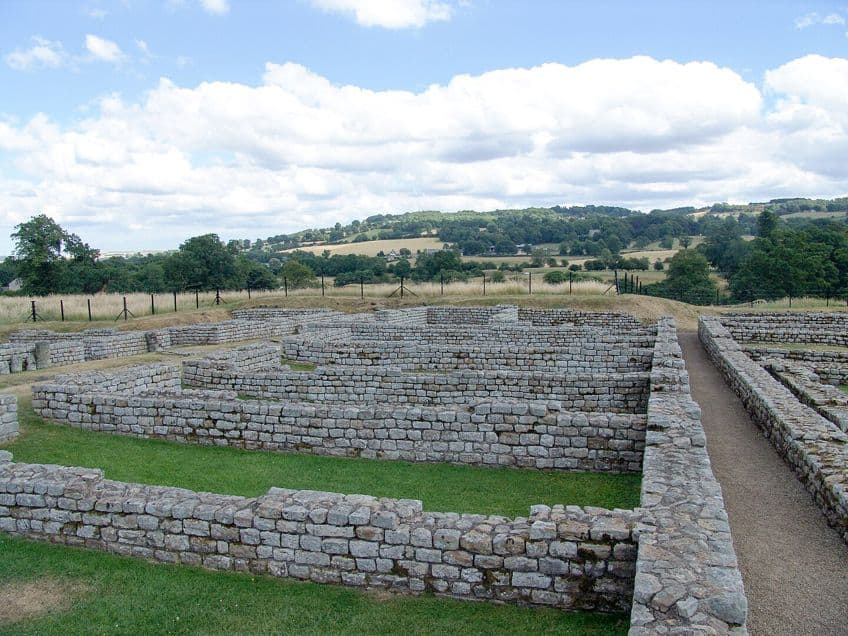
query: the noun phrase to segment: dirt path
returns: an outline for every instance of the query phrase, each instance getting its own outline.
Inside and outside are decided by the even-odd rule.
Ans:
[[[689,374],[693,396],[700,406],[713,470],[721,485],[749,603],[749,630],[753,636],[848,634],[848,548],[830,527],[803,486],[751,420],[737,396],[725,383],[699,342],[696,332],[681,332],[679,336]]]

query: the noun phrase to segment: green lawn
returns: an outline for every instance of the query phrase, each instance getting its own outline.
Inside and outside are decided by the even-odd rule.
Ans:
[[[36,591],[41,582],[54,583],[43,599],[30,592],[29,603],[44,612],[38,616],[16,621],[11,608],[0,608],[0,635],[140,634],[486,634],[529,633],[597,635],[626,634],[629,621],[624,617],[458,601],[425,596],[402,596],[380,597],[352,589],[242,574],[211,572],[185,566],[162,565],[88,550],[38,543],[0,534],[0,593],[31,581]],[[53,601],[58,607],[50,611],[43,611]]]
[[[531,505],[557,503],[631,509],[639,505],[640,476],[593,473],[546,472],[531,470],[494,469],[447,465],[328,457],[291,453],[273,453],[188,445],[83,431],[60,425],[46,423],[35,415],[27,400],[19,400],[20,437],[6,448],[12,452],[16,461],[102,468],[108,479],[182,487],[194,490],[248,496],[262,495],[270,486],[366,494],[385,497],[421,499],[427,511],[451,511],[526,516]]]

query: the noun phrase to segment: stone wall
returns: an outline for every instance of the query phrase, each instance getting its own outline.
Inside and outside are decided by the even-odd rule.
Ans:
[[[691,398],[688,379],[673,320],[660,319],[651,378],[651,392],[648,408],[648,425],[643,466],[641,505],[649,524],[639,535],[630,635],[677,634],[746,634],[747,602],[732,540],[720,486],[712,473],[698,406]]]
[[[512,306],[499,305],[492,307],[465,307],[443,306],[431,306],[426,308],[426,323],[434,325],[488,325],[505,311],[507,316],[517,315]]]
[[[80,341],[57,341],[51,342],[47,341],[17,342],[0,344],[0,375],[23,372],[28,370],[43,369],[55,366],[72,364],[84,361],[85,357],[84,344]]]
[[[379,499],[368,496],[271,488],[264,497],[246,498],[105,480],[99,470],[11,462],[8,452],[0,455],[0,530],[27,537],[171,563],[249,572],[364,588],[443,594],[459,598],[600,611],[623,611],[630,607],[635,552],[634,531],[640,516],[632,512],[591,508],[534,506],[527,518],[425,512],[418,500]]]
[[[283,340],[283,354],[285,358],[322,365],[330,364],[351,366],[386,365],[398,366],[405,371],[465,369],[480,370],[510,370],[533,371],[545,369],[552,371],[625,373],[648,370],[650,366],[651,349],[647,347],[634,347],[619,343],[576,341],[570,345],[524,346],[519,344],[507,345],[488,345],[484,343],[469,345],[418,345],[404,342],[381,342],[340,344],[320,339],[306,339],[290,337]]]
[[[33,385],[33,410],[44,418],[84,429],[147,438],[160,438],[185,443],[210,444],[269,451],[292,451],[341,456],[477,465],[634,472],[640,469],[645,423],[644,415],[628,414],[564,412],[557,402],[538,403],[491,401],[464,407],[340,406],[233,399],[234,393],[205,392],[200,396],[179,392],[177,368],[167,365],[154,365],[154,379],[144,379],[144,367],[133,367],[133,373],[110,380],[100,374],[57,378],[55,382]]]
[[[728,383],[740,397],[754,420],[810,492],[832,526],[848,543],[848,436],[833,424],[808,407],[800,403],[790,391],[747,355],[718,318],[706,316],[699,319],[699,336],[705,348]]]
[[[775,360],[767,359],[760,362],[764,368],[787,387],[802,403],[808,406],[833,423],[844,432],[848,432],[848,395],[836,387],[822,382],[818,375],[811,369],[800,366],[789,364],[782,360]]]
[[[630,314],[607,312],[594,312],[565,309],[539,309],[522,307],[517,309],[518,321],[527,322],[534,326],[554,326],[565,325],[590,326],[611,329],[622,329],[626,330],[637,329],[642,326],[638,319]]]
[[[408,326],[421,326],[427,324],[428,307],[421,306],[402,310],[375,310],[373,317],[375,323]]]
[[[768,347],[743,346],[743,350],[752,360],[759,361],[764,359],[775,360],[784,360],[789,364],[799,364],[814,369],[822,381],[829,384],[848,384],[848,351],[803,350]]]
[[[325,309],[300,309],[268,307],[258,307],[260,308],[237,309],[231,312],[233,319],[238,320],[272,321],[285,320],[298,320],[319,318],[323,319],[332,316],[341,315],[341,312]]]
[[[288,371],[279,367],[279,355],[257,347],[250,351],[240,350],[240,363],[231,363],[223,356],[183,362],[183,381],[186,386],[209,389],[230,390],[245,396],[295,402],[318,402],[326,404],[374,404],[443,405],[466,404],[488,399],[529,400],[557,400],[563,409],[588,412],[643,413],[647,406],[648,372],[608,374],[570,374],[512,371],[476,371],[468,370],[434,374],[422,373],[408,374],[395,367],[379,366],[334,366],[320,367],[311,372]],[[265,355],[251,360],[252,368],[245,364],[254,350]]]
[[[461,345],[478,343],[507,345],[544,346],[566,346],[584,343],[599,343],[629,348],[653,348],[655,330],[647,329],[628,330],[623,333],[612,334],[596,327],[565,326],[561,327],[529,327],[516,324],[470,326],[430,325],[425,329],[410,329],[404,326],[365,323],[342,329],[332,329],[321,336],[322,341],[344,343],[407,342],[419,345]]]
[[[0,394],[0,443],[8,442],[18,436],[17,400],[14,395],[4,394]]]
[[[828,344],[844,346],[848,345],[848,312],[787,312],[778,313],[725,314],[721,316],[721,322],[738,343],[753,341],[764,342],[800,343]]]

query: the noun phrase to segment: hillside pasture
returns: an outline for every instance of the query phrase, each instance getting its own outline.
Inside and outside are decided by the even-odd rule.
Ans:
[[[380,240],[352,243],[327,244],[315,245],[299,248],[300,251],[304,251],[319,255],[327,251],[332,255],[352,255],[375,256],[380,252],[387,254],[393,250],[397,252],[403,248],[409,249],[414,256],[417,251],[428,249],[443,249],[444,243],[438,239],[433,237],[421,237],[404,239]],[[281,253],[288,253],[296,250],[286,250]]]

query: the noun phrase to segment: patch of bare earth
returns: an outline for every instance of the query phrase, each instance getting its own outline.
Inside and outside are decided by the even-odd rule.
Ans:
[[[74,599],[84,593],[85,589],[77,585],[72,585],[68,582],[48,577],[44,577],[31,581],[14,581],[0,584],[0,625],[6,625],[36,618],[50,613],[68,610]]]

